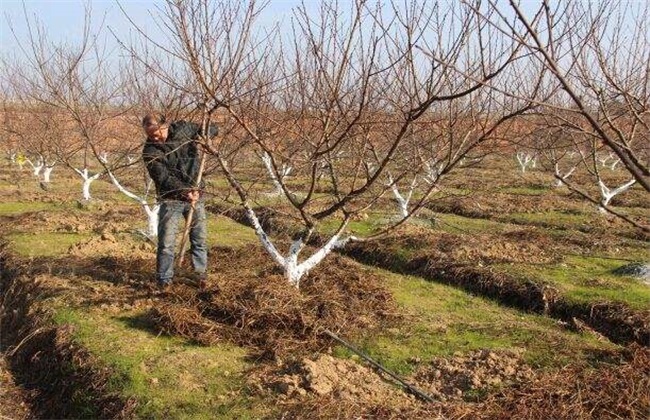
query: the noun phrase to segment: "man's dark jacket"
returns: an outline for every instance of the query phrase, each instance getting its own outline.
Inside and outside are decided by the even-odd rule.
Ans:
[[[155,184],[159,199],[165,199],[186,200],[188,191],[203,187],[203,185],[197,187],[196,182],[200,168],[200,162],[198,158],[198,149],[196,141],[200,132],[199,124],[183,121],[179,121],[170,124],[167,140],[162,143],[155,143],[147,140],[143,149],[143,159],[149,173]],[[209,137],[217,136],[217,127],[210,125]]]

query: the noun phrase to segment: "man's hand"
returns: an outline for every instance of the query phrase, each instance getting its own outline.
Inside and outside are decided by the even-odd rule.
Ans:
[[[198,201],[200,197],[200,193],[199,190],[192,190],[187,193],[187,200],[193,205],[195,205],[197,201]]]

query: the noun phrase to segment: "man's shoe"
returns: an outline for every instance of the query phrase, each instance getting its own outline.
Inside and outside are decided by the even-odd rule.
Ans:
[[[161,294],[163,294],[169,291],[171,285],[171,281],[167,281],[165,282],[161,281],[157,281],[156,284],[156,291]]]
[[[204,272],[194,272],[182,278],[178,279],[179,283],[185,284],[191,286],[198,287],[196,288],[204,289],[207,285],[207,274]]]

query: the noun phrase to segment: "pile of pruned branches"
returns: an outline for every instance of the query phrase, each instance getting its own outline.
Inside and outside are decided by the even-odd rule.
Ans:
[[[322,330],[340,331],[349,336],[364,330],[379,328],[400,319],[392,296],[380,283],[380,279],[339,256],[332,256],[331,263],[320,266],[309,274],[300,290],[290,286],[265,257],[261,248],[252,246],[242,251],[221,251],[215,264],[218,278],[211,279],[209,287],[205,291],[179,285],[170,290],[168,298],[158,304],[151,312],[152,320],[163,332],[188,338],[200,343],[209,344],[225,340],[249,347],[267,357],[305,351],[323,350],[331,344],[330,338],[321,334]],[[242,272],[243,260],[259,262],[255,272]]]

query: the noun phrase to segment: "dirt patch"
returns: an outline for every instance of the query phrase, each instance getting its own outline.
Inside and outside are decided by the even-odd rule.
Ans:
[[[471,262],[480,265],[487,265],[497,263],[547,263],[559,260],[560,257],[549,244],[548,238],[544,238],[539,235],[535,238],[520,230],[513,232],[509,235],[503,235],[496,239],[494,235],[482,234],[474,234],[470,235],[462,234],[439,233],[434,235],[429,232],[429,243],[427,248],[431,256],[442,262],[466,263]]]
[[[33,212],[28,212],[10,216],[4,216],[5,223],[10,226],[16,231],[28,231],[33,233],[46,232],[89,233],[96,233],[100,234],[109,233],[114,234],[126,231],[133,230],[133,225],[125,220],[136,220],[141,217],[136,209],[125,207],[106,211],[99,215],[94,215],[90,213],[54,211],[45,210]]]
[[[465,355],[459,355],[449,358],[439,358],[435,359],[425,366],[418,369],[413,376],[414,383],[438,400],[443,401],[479,398],[480,394],[485,393],[492,388],[505,386],[531,379],[534,375],[533,370],[524,363],[520,352],[512,351],[502,351],[481,350]]]
[[[114,234],[109,232],[105,232],[97,236],[95,236],[85,241],[72,245],[68,250],[68,254],[77,257],[94,257],[109,256],[112,258],[126,258],[126,257],[138,259],[155,258],[154,252],[155,249],[152,244],[145,242],[135,242],[130,239],[130,235],[120,234]]]
[[[467,217],[493,218],[513,213],[541,213],[555,211],[559,208],[578,214],[585,209],[584,203],[569,199],[559,193],[548,192],[543,195],[541,189],[539,195],[533,194],[520,194],[494,191],[484,192],[476,192],[467,196],[452,196],[434,200],[427,206],[431,210],[444,213],[451,213]]]
[[[541,374],[530,381],[487,397],[485,401],[474,406],[455,406],[445,414],[451,418],[469,418],[488,419],[501,418],[536,419],[548,418],[557,419],[645,419],[650,411],[650,349],[633,345],[617,355],[612,355],[613,360],[595,368],[580,366],[568,366],[560,370]]]
[[[320,354],[316,356],[287,362],[280,360],[273,366],[268,365],[252,373],[249,378],[249,389],[261,396],[275,398],[281,408],[282,418],[293,419],[303,419],[309,412],[309,418],[327,418],[390,419],[394,418],[425,419],[435,419],[439,417],[439,412],[434,405],[422,403],[413,396],[404,392],[394,383],[367,367],[352,360],[337,359],[329,355]]]
[[[394,385],[382,379],[379,375],[368,368],[351,360],[338,359],[328,355],[321,354],[314,358],[302,358],[301,360],[285,363],[280,360],[277,368],[263,370],[252,375],[249,381],[251,387],[261,393],[268,393],[277,394],[281,400],[304,397],[308,395],[323,397],[328,396],[347,401],[362,401],[368,404],[378,404],[384,402],[389,402],[394,405],[404,407],[415,404],[414,398],[406,394]]]
[[[225,338],[250,347],[263,356],[273,358],[293,353],[302,354],[306,352],[325,349],[330,345],[330,339],[319,333],[324,329],[335,331],[344,330],[347,335],[375,329],[397,321],[399,317],[392,296],[382,285],[378,277],[342,257],[333,255],[325,262],[316,268],[304,279],[300,290],[294,288],[281,276],[260,247],[252,246],[242,250],[219,249],[212,252],[214,271],[219,274],[211,276],[209,289],[202,291],[181,286],[174,286],[167,299],[152,310],[152,319],[164,332],[181,335],[206,344]],[[247,273],[241,270],[245,266],[253,269]]]
[[[30,399],[28,392],[15,384],[13,377],[6,364],[4,356],[0,355],[0,418],[5,419],[15,419],[13,420],[26,419],[32,417],[28,402]]]

